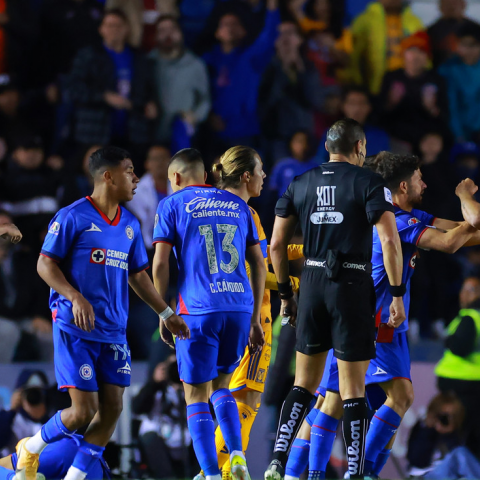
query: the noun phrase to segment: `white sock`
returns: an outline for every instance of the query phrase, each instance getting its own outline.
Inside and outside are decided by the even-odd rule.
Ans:
[[[238,456],[242,458],[244,460],[246,460],[244,453],[241,451],[232,451],[230,455],[230,460],[231,462],[234,457],[234,456]]]
[[[218,475],[208,475],[206,476],[206,480],[221,480],[222,478],[220,474],[216,474]],[[67,480],[66,478],[65,480]]]
[[[34,436],[27,440],[25,444],[25,448],[31,453],[36,454],[40,454],[45,448],[48,444],[44,441],[41,434],[41,430],[34,435]]]
[[[68,471],[65,477],[64,476],[64,480],[84,480],[87,474],[87,473],[84,472],[73,466],[71,466]]]

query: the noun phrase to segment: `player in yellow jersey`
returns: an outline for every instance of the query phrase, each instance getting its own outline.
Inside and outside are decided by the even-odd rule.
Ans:
[[[248,445],[250,432],[260,404],[270,363],[272,339],[272,320],[270,300],[270,290],[277,290],[277,282],[275,274],[268,272],[269,256],[267,240],[257,212],[250,207],[267,268],[266,286],[261,309],[261,322],[265,337],[265,343],[261,350],[251,355],[247,346],[243,357],[232,378],[229,387],[237,403],[241,425],[242,441],[242,446],[244,453]],[[253,170],[255,157],[260,157],[252,148],[239,146],[231,149],[222,156],[219,164],[214,165],[214,172],[218,172],[218,187],[223,188],[228,188],[247,202],[252,198],[260,195],[261,188],[257,188],[255,176]],[[216,434],[216,443],[219,466],[222,470],[222,478],[226,479],[230,478],[230,468],[229,453],[221,432],[217,427]],[[289,245],[289,259],[294,260],[303,257],[303,245]],[[297,292],[299,284],[299,278],[291,277],[293,288]],[[195,480],[200,480],[204,477],[200,473]],[[250,273],[247,264],[247,273]]]

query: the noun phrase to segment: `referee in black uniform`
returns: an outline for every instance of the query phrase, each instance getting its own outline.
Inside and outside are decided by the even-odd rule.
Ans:
[[[391,319],[394,324],[400,323],[406,318],[402,299],[405,289],[402,280],[402,251],[395,220],[391,194],[380,176],[361,167],[365,161],[366,141],[362,127],[353,119],[344,119],[335,123],[327,133],[326,148],[330,155],[330,161],[294,179],[276,206],[276,218],[271,243],[271,256],[282,302],[281,312],[289,317],[292,325],[296,323],[297,349],[295,384],[283,404],[272,461],[265,473],[265,480],[281,480],[284,476],[284,468],[291,445],[306,414],[322,377],[327,353],[332,347],[338,360],[340,394],[344,405],[343,430],[351,478],[363,477],[364,441],[368,424],[365,397],[365,375],[370,359],[375,358],[375,293],[371,275],[372,229],[376,226],[382,245],[386,270],[394,297],[390,309]],[[305,261],[297,315],[297,307],[289,281],[287,247],[299,222],[303,233]]]

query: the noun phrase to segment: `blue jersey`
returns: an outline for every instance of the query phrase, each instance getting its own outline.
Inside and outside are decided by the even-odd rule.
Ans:
[[[73,324],[72,303],[52,289],[50,296],[50,306],[54,319],[62,330],[87,340],[118,344],[126,343],[126,330],[129,306],[128,301],[128,275],[148,268],[148,260],[142,237],[138,220],[126,209],[119,207],[115,218],[112,222],[97,208],[92,199],[86,197],[60,210],[51,221],[42,249],[41,254],[57,261],[68,282],[83,295],[92,306],[95,314],[95,329],[87,333]]]
[[[410,300],[410,280],[414,272],[416,259],[418,252],[418,243],[422,235],[427,228],[431,228],[435,217],[420,210],[414,209],[410,212],[404,211],[395,205],[395,218],[402,246],[403,262],[403,270],[402,281],[406,286],[406,293],[403,298],[406,315],[406,319],[397,330],[399,333],[408,330],[408,324]],[[376,301],[377,323],[387,323],[389,319],[389,308],[393,298],[389,292],[389,280],[385,269],[381,244],[376,228],[374,228],[373,241],[372,264],[372,273],[376,295]]]
[[[162,200],[158,205],[154,231],[154,243],[165,242],[173,246],[179,270],[177,312],[183,314],[197,315],[214,312],[226,312],[233,311],[253,313],[253,295],[246,271],[245,258],[247,248],[258,243],[258,234],[248,206],[241,198],[227,191],[208,186],[190,186],[179,191]]]

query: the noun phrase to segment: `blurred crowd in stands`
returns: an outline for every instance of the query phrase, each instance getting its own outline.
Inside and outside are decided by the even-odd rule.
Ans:
[[[358,120],[365,128],[369,156],[383,150],[415,153],[421,157],[423,175],[428,188],[424,198],[424,209],[439,217],[462,218],[454,188],[466,176],[480,181],[480,24],[465,17],[466,0],[439,0],[440,19],[427,27],[413,12],[409,2],[395,0],[0,0],[0,223],[15,221],[25,238],[16,246],[0,241],[0,362],[51,359],[51,327],[47,288],[36,275],[36,260],[49,220],[58,209],[92,192],[87,167],[89,155],[100,146],[112,144],[129,149],[140,181],[135,199],[127,206],[141,221],[145,242],[150,252],[154,218],[158,201],[170,193],[166,172],[170,156],[181,147],[198,147],[209,166],[229,147],[242,143],[258,149],[268,177],[261,199],[251,204],[258,209],[268,236],[273,224],[273,207],[293,177],[329,159],[324,147],[325,133],[331,123],[345,116]],[[458,293],[463,277],[480,274],[480,250],[475,248],[451,257],[434,252],[422,253],[412,291],[412,339],[435,336],[458,311]],[[157,336],[158,316],[132,295],[129,336],[133,359],[145,359],[153,349],[153,365],[169,356]],[[175,296],[174,283],[169,295]]]

